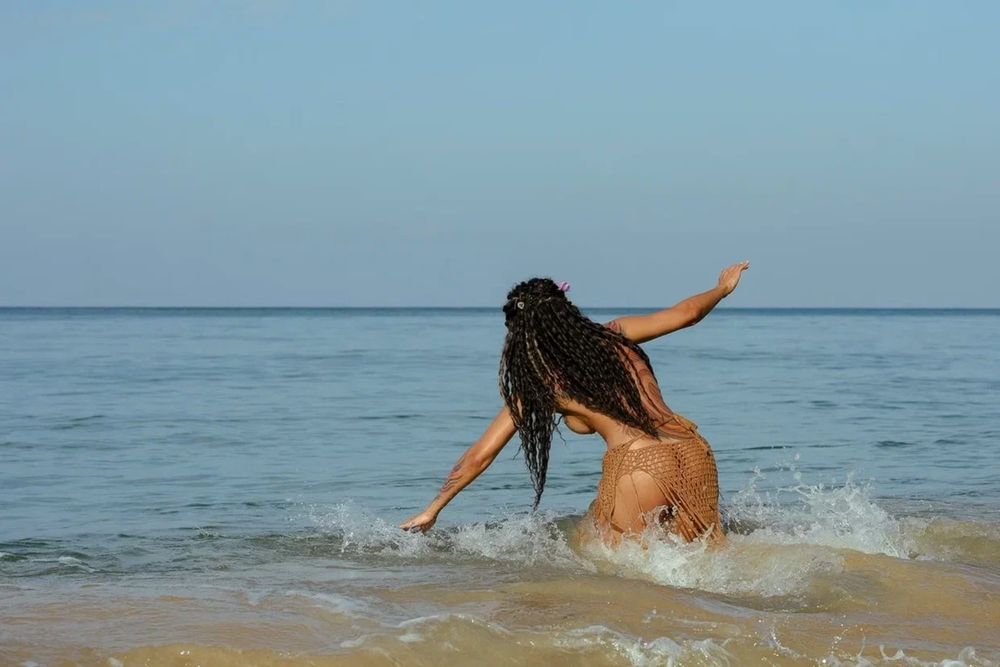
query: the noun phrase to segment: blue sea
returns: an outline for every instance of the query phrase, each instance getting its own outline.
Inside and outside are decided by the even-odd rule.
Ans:
[[[717,665],[997,665],[1000,653],[1000,310],[717,309],[698,325],[645,344],[668,406],[697,423],[716,453],[729,545],[717,551],[662,539],[613,551],[583,540],[576,526],[596,492],[604,446],[600,436],[556,435],[540,512],[530,513],[533,495],[516,436],[484,474],[453,500],[427,535],[405,534],[395,526],[428,504],[458,457],[477,439],[501,407],[496,372],[505,329],[499,309],[370,309],[0,308],[0,665]],[[598,322],[646,309],[583,309]]]

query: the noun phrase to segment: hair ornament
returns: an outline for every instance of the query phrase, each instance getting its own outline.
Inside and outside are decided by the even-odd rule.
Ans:
[[[508,298],[508,303],[513,301],[516,308],[523,311],[529,303],[532,304],[548,301],[553,298],[552,296],[536,298],[529,295],[523,295],[522,297],[515,296]],[[563,293],[570,291],[570,282],[564,281],[557,284],[559,291]]]

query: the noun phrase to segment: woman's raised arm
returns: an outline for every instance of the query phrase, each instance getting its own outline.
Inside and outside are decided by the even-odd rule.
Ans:
[[[510,411],[504,406],[480,438],[458,459],[437,495],[424,511],[402,523],[399,527],[412,532],[425,532],[433,526],[440,511],[464,488],[479,476],[494,460],[501,450],[512,438],[516,430]]]
[[[637,343],[645,342],[697,323],[709,313],[718,303],[735,289],[739,282],[742,272],[749,267],[749,262],[745,261],[726,268],[721,272],[717,286],[707,291],[688,298],[669,308],[648,315],[628,316],[617,319],[607,325]]]

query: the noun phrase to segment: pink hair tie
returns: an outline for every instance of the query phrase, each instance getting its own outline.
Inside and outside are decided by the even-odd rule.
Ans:
[[[559,290],[563,292],[568,292],[570,289],[570,283],[565,281],[564,282],[560,282],[558,285]]]

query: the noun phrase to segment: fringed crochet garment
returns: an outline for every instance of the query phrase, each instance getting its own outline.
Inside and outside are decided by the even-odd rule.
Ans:
[[[725,539],[721,527],[717,466],[709,445],[697,430],[697,425],[679,414],[674,413],[659,424],[660,439],[655,440],[644,434],[608,448],[603,460],[603,474],[592,510],[597,526],[606,531],[608,527],[620,534],[643,531],[649,516],[666,529],[690,541],[706,536],[713,543]],[[654,509],[658,510],[655,516],[648,514]]]

